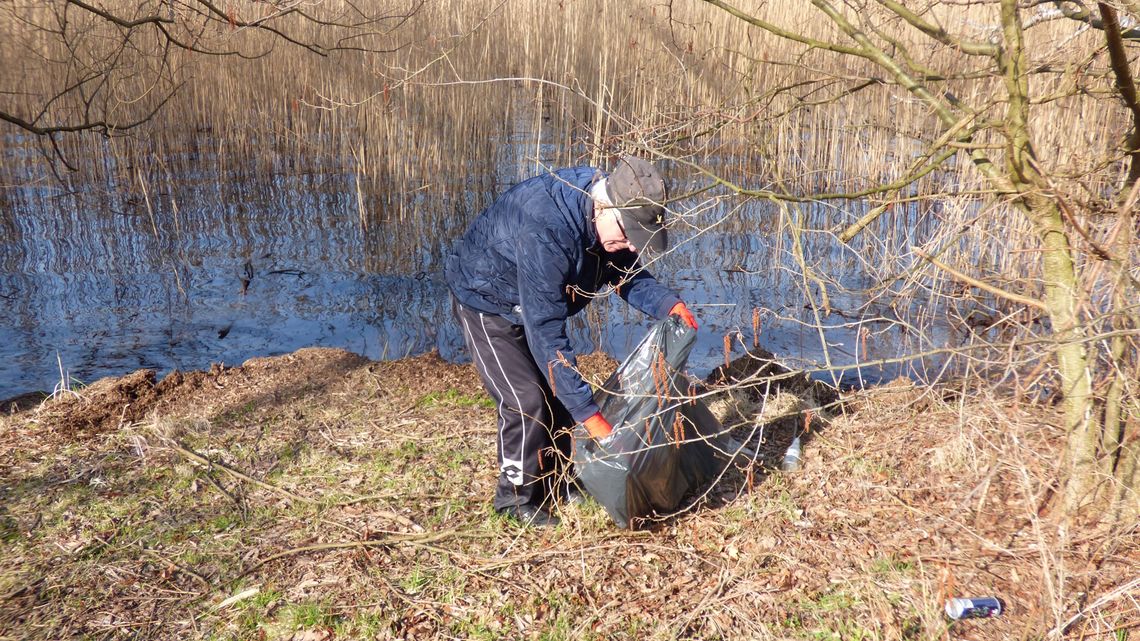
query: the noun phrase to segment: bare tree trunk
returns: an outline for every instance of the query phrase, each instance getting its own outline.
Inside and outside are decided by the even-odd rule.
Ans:
[[[1123,442],[1114,475],[1117,482],[1117,493],[1114,498],[1117,506],[1116,524],[1128,528],[1140,518],[1140,418],[1137,418],[1137,408],[1133,404],[1131,417],[1125,422]]]
[[[746,14],[723,0],[703,0],[778,37],[847,58],[860,58],[887,72],[889,81],[918,100],[940,120],[944,132],[929,155],[934,158],[945,144],[967,149],[975,167],[989,182],[992,195],[1026,216],[1041,247],[1043,298],[1038,301],[993,287],[986,291],[1046,310],[1063,402],[1066,445],[1062,509],[1071,517],[1097,500],[1111,498],[1107,482],[1115,473],[1121,493],[1134,497],[1136,477],[1140,475],[1140,435],[1135,433],[1137,422],[1134,342],[1126,333],[1134,332],[1140,321],[1126,308],[1140,291],[1135,279],[1128,273],[1130,244],[1134,236],[1131,219],[1118,233],[1116,252],[1097,247],[1097,257],[1111,261],[1118,291],[1128,289],[1128,297],[1112,304],[1117,329],[1125,328],[1108,339],[1113,371],[1102,369],[1109,356],[1089,340],[1102,323],[1084,310],[1089,297],[1085,280],[1099,274],[1099,265],[1090,271],[1079,267],[1073,233],[1095,243],[1068,215],[1062,195],[1036,161],[1030,135],[1030,98],[1023,25],[1017,0],[1000,0],[1002,43],[954,36],[925,11],[917,11],[895,0],[879,0],[877,4],[900,19],[895,25],[906,25],[965,56],[994,61],[1005,86],[988,97],[992,103],[1008,105],[1000,130],[1005,139],[1003,165],[999,166],[986,144],[972,144],[976,112],[949,92],[933,92],[902,43],[882,34],[874,20],[852,20],[843,8],[860,9],[858,1],[837,6],[830,0],[811,0],[856,46],[811,37]],[[1128,150],[1133,160],[1128,182],[1135,183],[1140,175],[1140,109],[1127,72],[1127,57],[1116,33],[1118,52],[1112,52],[1112,33],[1109,37],[1114,72],[1130,81],[1117,87],[1134,113],[1136,133]],[[840,236],[844,243],[887,207],[879,206]],[[1101,411],[1093,380],[1108,381],[1106,411]],[[866,25],[891,46],[885,49],[862,27]],[[1108,31],[1111,21],[1106,17],[1098,23]]]
[[[1132,210],[1140,196],[1140,102],[1131,71],[1115,9],[1104,3],[1098,3],[1116,86],[1132,117],[1132,131],[1127,141],[1129,169],[1119,200],[1118,218],[1114,242],[1110,240],[1111,262],[1115,271],[1113,329],[1123,330],[1140,326],[1136,315],[1128,312],[1131,282],[1129,272],[1131,244],[1134,236]],[[1104,430],[1105,474],[1117,482],[1113,498],[1117,506],[1118,523],[1131,523],[1140,513],[1140,496],[1137,492],[1137,476],[1140,465],[1140,444],[1137,440],[1137,399],[1129,393],[1129,381],[1135,382],[1135,372],[1130,370],[1138,363],[1128,337],[1118,334],[1111,339],[1109,352],[1111,380],[1105,397]]]
[[[1117,507],[1117,522],[1124,525],[1133,522],[1140,513],[1140,481],[1137,477],[1140,472],[1140,410],[1134,389],[1129,388],[1136,385],[1137,357],[1131,340],[1123,335],[1115,335],[1110,342],[1109,353],[1110,383],[1105,395],[1104,426],[1104,475],[1117,483],[1112,499]],[[1140,326],[1135,315],[1128,312],[1130,286],[1128,269],[1131,243],[1133,238],[1133,218],[1131,211],[1140,195],[1140,184],[1134,178],[1120,205],[1114,248],[1116,274],[1114,280],[1114,304],[1116,308],[1112,325],[1114,330],[1124,330]]]
[[[1067,475],[1063,500],[1066,514],[1073,515],[1093,498],[1098,474],[1097,455],[1100,444],[1100,424],[1094,414],[1089,354],[1083,342],[1085,331],[1078,313],[1078,279],[1069,238],[1060,209],[1049,193],[1047,182],[1034,163],[1028,128],[1028,84],[1024,66],[1023,32],[1016,0],[1001,0],[1001,12],[1005,47],[999,58],[1009,99],[1006,126],[1008,141],[1007,154],[1008,174],[1037,230],[1043,246],[1042,264],[1045,302],[1050,318],[1052,335],[1056,343],[1055,356],[1063,394],[1065,428],[1067,436]]]

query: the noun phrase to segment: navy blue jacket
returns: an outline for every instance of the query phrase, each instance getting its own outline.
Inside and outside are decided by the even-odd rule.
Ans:
[[[613,286],[628,304],[655,318],[664,318],[680,298],[641,268],[635,253],[626,250],[610,253],[601,248],[593,221],[593,202],[588,193],[594,180],[605,174],[591,167],[580,167],[560,170],[525,180],[504,193],[475,219],[446,260],[444,271],[450,289],[460,304],[480,312],[503,316],[524,328],[530,350],[540,372],[553,372],[554,393],[579,423],[598,411],[587,383],[574,371],[576,360],[566,329],[567,318],[583,309],[597,293]]]

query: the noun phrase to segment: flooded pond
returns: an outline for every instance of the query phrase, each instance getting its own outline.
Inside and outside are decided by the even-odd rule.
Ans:
[[[455,193],[449,209],[420,209],[400,219],[365,217],[349,166],[313,175],[236,170],[213,175],[209,155],[198,157],[201,174],[161,179],[138,167],[117,173],[139,179],[128,184],[70,183],[21,172],[20,146],[9,137],[0,204],[0,400],[33,390],[51,391],[65,376],[79,384],[148,367],[160,371],[206,369],[213,363],[236,365],[251,357],[283,354],[307,346],[342,348],[378,360],[436,351],[449,360],[466,359],[440,270],[442,254],[492,194],[537,171],[529,140],[515,151],[506,143],[488,193]],[[699,376],[724,361],[726,342],[737,356],[755,342],[795,365],[821,368],[814,376],[851,383],[872,382],[907,371],[896,366],[856,369],[858,362],[892,357],[930,346],[926,339],[897,329],[884,303],[864,308],[877,258],[868,246],[842,246],[828,231],[861,215],[822,204],[800,209],[803,251],[810,266],[828,277],[833,314],[816,317],[804,290],[819,291],[801,277],[784,214],[772,204],[726,200],[679,203],[690,223],[672,234],[676,250],[652,267],[659,280],[680,291],[702,323],[689,366]],[[581,353],[602,349],[621,359],[644,333],[649,320],[611,296],[571,320],[572,339]],[[922,223],[923,212],[913,210],[888,223],[910,230],[898,235],[902,244]],[[675,194],[696,183],[671,167]]]

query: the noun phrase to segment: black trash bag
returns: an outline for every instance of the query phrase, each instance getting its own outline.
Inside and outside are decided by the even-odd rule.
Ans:
[[[653,325],[644,339],[594,396],[604,417],[615,427],[612,434],[599,440],[593,439],[581,424],[575,428],[573,460],[578,481],[585,491],[599,502],[618,526],[631,529],[645,518],[674,511],[686,495],[721,472],[725,464],[718,441],[722,428],[703,402],[689,394],[688,379],[681,373],[696,338],[696,332],[674,315]]]

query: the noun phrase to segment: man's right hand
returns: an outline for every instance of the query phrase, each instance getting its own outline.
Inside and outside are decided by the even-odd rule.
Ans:
[[[596,439],[600,439],[605,437],[612,433],[613,429],[612,425],[608,422],[599,411],[585,420],[583,424],[592,437]]]
[[[695,318],[684,302],[678,302],[669,310],[669,315],[676,315],[687,325],[694,330],[699,329]]]

